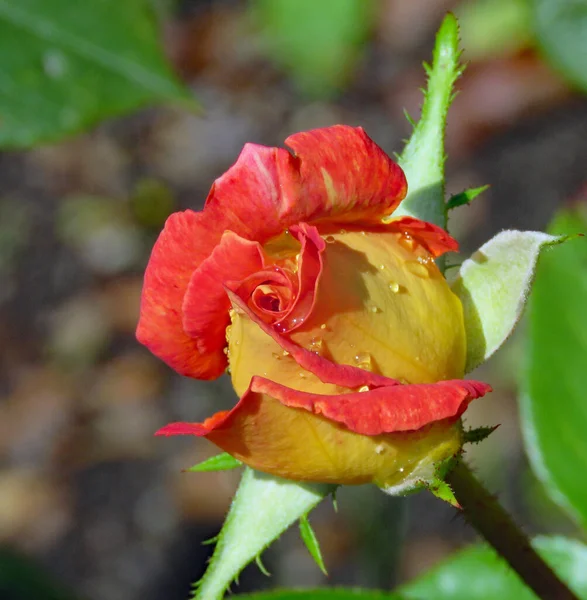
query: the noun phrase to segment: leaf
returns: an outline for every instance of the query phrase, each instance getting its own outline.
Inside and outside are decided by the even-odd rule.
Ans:
[[[327,589],[309,589],[287,590],[279,590],[267,592],[240,595],[234,597],[238,599],[251,600],[402,600],[402,597],[394,593],[386,593],[373,590],[331,588]]]
[[[458,207],[463,205],[468,204],[478,196],[485,191],[491,186],[485,185],[477,188],[471,188],[466,190],[461,193],[452,196],[448,201],[446,207],[447,210],[451,210]]]
[[[323,559],[318,540],[312,527],[308,519],[307,515],[301,515],[299,523],[300,535],[310,554],[322,572],[326,575],[328,575]]]
[[[547,253],[540,261],[530,305],[527,347],[527,367],[523,376],[521,403],[522,428],[526,447],[533,470],[544,484],[550,496],[573,516],[583,527],[587,527],[587,491],[584,475],[587,470],[587,418],[586,403],[587,373],[585,367],[587,346],[587,239],[582,238],[573,240],[552,252]],[[576,210],[560,212],[550,227],[552,234],[587,232],[587,212],[584,206]]]
[[[214,471],[229,470],[240,467],[243,463],[226,452],[221,454],[211,457],[196,465],[185,470],[188,472],[209,472]]]
[[[587,91],[587,72],[585,68],[585,62],[587,55],[587,3],[583,0],[532,0],[530,3],[532,12],[531,19],[537,40],[544,54],[554,67],[570,80],[585,91]]]
[[[564,241],[565,237],[557,237],[538,232],[503,231],[487,242],[468,259],[463,262],[451,287],[453,291],[462,300],[467,338],[467,355],[465,372],[469,372],[488,358],[504,343],[521,317],[530,289],[539,255],[544,248]]]
[[[310,510],[332,491],[333,486],[301,484],[266,475],[247,468],[244,474],[221,532],[213,556],[206,572],[197,586],[194,598],[204,600],[220,600],[228,587],[246,565],[260,555],[264,549],[298,519]]]
[[[432,67],[427,67],[428,83],[424,98],[421,117],[404,149],[398,162],[406,174],[409,186],[407,197],[393,214],[393,218],[405,215],[433,223],[446,228],[446,216],[444,170],[445,155],[444,150],[444,141],[447,113],[453,97],[453,85],[462,72],[462,67],[459,62],[460,53],[458,45],[458,24],[455,16],[449,13],[445,18],[437,34],[433,57]]]
[[[373,0],[309,0],[255,0],[252,5],[256,19],[260,22],[268,42],[267,50],[270,58],[282,65],[305,92],[313,96],[331,96],[347,82],[360,55],[361,48],[372,27],[376,6]]]
[[[161,50],[157,28],[148,2],[141,0],[105,0],[76,3],[65,0],[0,0],[0,54],[3,58],[0,73],[0,147],[28,147],[41,142],[51,141],[86,128],[104,118],[125,113],[142,106],[169,101],[176,101],[194,104],[189,91],[180,84],[172,73]]]
[[[414,600],[507,600],[536,600],[536,596],[524,585],[513,570],[490,548],[483,546],[474,546],[463,551],[427,573],[422,577],[399,588],[398,592],[402,598]],[[533,544],[538,551],[568,585],[576,591],[581,598],[587,598],[587,546],[575,541],[559,537],[547,538],[543,537],[535,539]]]

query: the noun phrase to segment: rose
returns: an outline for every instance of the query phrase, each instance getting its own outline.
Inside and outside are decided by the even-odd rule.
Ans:
[[[353,484],[371,482],[391,490],[400,490],[431,478],[436,464],[460,451],[462,441],[461,416],[470,401],[490,391],[486,384],[463,380],[466,346],[462,308],[433,259],[459,245],[440,227],[408,217],[390,218],[408,189],[403,171],[359,128],[337,126],[293,135],[285,142],[293,151],[247,144],[234,166],[214,182],[203,211],[171,214],[154,248],[145,275],[137,338],[178,373],[202,379],[215,379],[228,369],[240,400],[232,410],[219,412],[202,423],[174,423],[157,433],[202,435],[253,468],[290,479]]]

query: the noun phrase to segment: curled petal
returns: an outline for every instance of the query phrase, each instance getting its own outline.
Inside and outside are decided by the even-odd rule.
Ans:
[[[287,138],[285,143],[294,151],[299,180],[299,192],[285,197],[281,210],[281,217],[286,222],[312,221],[354,222],[377,221],[395,210],[407,192],[407,183],[403,171],[360,127],[356,128],[342,125],[298,133]]]
[[[395,430],[414,422],[402,400],[398,387],[393,386],[359,394],[345,394],[338,396],[322,396],[295,391],[260,377],[254,377],[247,391],[232,411],[219,413],[202,423],[173,423],[160,430],[158,435],[175,435],[188,434],[205,437],[249,465],[262,471],[292,479],[352,484],[374,482],[380,485],[392,485],[405,478],[425,460],[439,461],[455,453],[460,447],[460,429],[453,423],[469,400],[488,391],[488,386],[474,382],[448,382],[434,393],[434,385],[399,386],[414,389],[403,393],[417,397],[421,390],[423,401],[432,401],[436,392],[438,405],[445,405],[447,418],[417,431]],[[356,433],[354,425],[361,431],[374,433]],[[327,418],[326,412],[337,418]],[[341,410],[335,407],[341,402]]]
[[[190,280],[182,303],[183,315],[183,327],[187,335],[195,339],[198,350],[201,354],[223,354],[222,350],[226,344],[226,328],[230,321],[228,312],[231,305],[224,288],[224,281],[231,279],[243,279],[263,268],[263,255],[261,246],[257,243],[246,240],[228,230],[211,254],[195,270]]]
[[[205,215],[188,210],[170,215],[154,247],[145,273],[137,335],[137,339],[172,368],[184,375],[205,379],[212,379],[223,373],[226,367],[226,356],[201,354],[195,340],[184,332],[182,321],[182,303],[193,271],[209,254],[221,237],[216,228],[206,220]]]
[[[311,312],[315,302],[317,290],[323,266],[322,254],[325,248],[325,243],[316,228],[305,223],[301,223],[290,228],[291,234],[300,242],[301,246],[298,261],[298,286],[295,300],[285,316],[275,327],[281,332],[291,331],[302,324]]]
[[[402,233],[407,233],[436,258],[447,252],[457,252],[459,248],[458,242],[453,238],[442,228],[436,225],[411,217],[407,216],[389,220],[387,227],[391,230],[396,230]]]

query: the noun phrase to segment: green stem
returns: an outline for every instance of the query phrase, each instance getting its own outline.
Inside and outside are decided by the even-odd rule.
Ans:
[[[451,472],[446,476],[446,480],[452,488],[455,496],[461,507],[466,519],[509,564],[527,586],[531,588],[541,600],[579,600],[577,596],[566,586],[536,552],[531,545],[528,538],[496,500],[482,485],[464,462],[459,461]]]

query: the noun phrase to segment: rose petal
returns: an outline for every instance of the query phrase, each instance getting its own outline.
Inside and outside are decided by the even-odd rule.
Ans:
[[[224,288],[224,281],[231,279],[243,279],[263,268],[263,253],[260,244],[246,240],[228,230],[211,254],[199,266],[192,275],[183,300],[183,327],[187,335],[195,339],[198,350],[201,354],[223,354],[222,350],[226,345],[226,328],[230,322],[229,315],[230,302]]]
[[[219,413],[202,423],[173,423],[160,430],[157,435],[177,435],[188,434],[205,437],[252,467],[276,475],[293,479],[354,484],[371,482],[389,485],[406,476],[425,459],[441,460],[455,453],[460,448],[460,432],[451,424],[471,398],[488,391],[488,386],[475,382],[446,382],[434,393],[435,385],[393,386],[359,394],[320,396],[295,391],[260,377],[254,377],[248,390],[232,411]],[[401,399],[403,393],[410,404],[420,395],[419,389],[422,395],[422,402],[432,401],[445,407],[448,418],[416,431],[360,435],[348,428],[347,423],[358,424],[361,430],[386,431],[411,423],[410,410],[397,409],[405,404]],[[341,419],[338,423],[325,417],[325,412],[331,412]],[[337,403],[342,403],[342,410],[336,410]]]
[[[187,210],[170,215],[154,247],[145,273],[140,312],[140,318],[136,333],[138,340],[172,368],[184,375],[205,379],[212,379],[223,373],[226,367],[226,357],[215,354],[203,355],[199,352],[196,341],[185,333],[182,323],[182,302],[193,272],[208,255],[220,239],[220,234],[206,219],[204,214]]]
[[[459,243],[453,238],[442,228],[433,224],[411,217],[405,216],[388,221],[388,229],[408,233],[431,254],[436,258],[447,252],[457,252],[459,249]]]
[[[313,308],[323,265],[322,254],[325,249],[325,243],[316,228],[305,223],[301,223],[295,226],[290,227],[289,232],[302,244],[298,260],[298,293],[291,307],[282,320],[275,324],[275,328],[282,332],[291,331],[303,324]]]
[[[287,138],[285,142],[294,152],[299,173],[299,194],[291,194],[284,197],[280,216],[285,223],[324,221],[343,222],[370,222],[379,220],[395,210],[407,192],[407,185],[404,173],[362,129],[341,125],[298,133]]]

